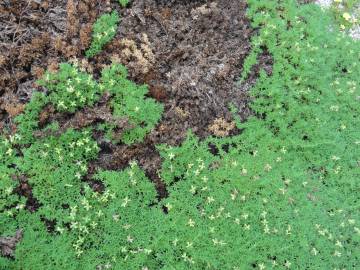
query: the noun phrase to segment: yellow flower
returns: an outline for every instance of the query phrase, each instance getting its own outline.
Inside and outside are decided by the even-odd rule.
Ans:
[[[334,0],[334,2],[339,3],[343,2],[341,1],[343,0]]]
[[[349,13],[345,12],[344,14],[343,12],[343,18],[347,21],[349,21],[351,19],[351,15]]]
[[[190,218],[187,224],[191,227],[194,227],[195,226],[195,222],[191,219]]]
[[[340,27],[341,30],[345,30],[345,25],[341,24]]]
[[[166,207],[169,212],[173,207],[173,206],[169,203],[168,203],[164,206]]]

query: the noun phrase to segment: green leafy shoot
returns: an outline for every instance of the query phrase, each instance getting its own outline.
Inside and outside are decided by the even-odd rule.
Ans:
[[[116,36],[117,26],[120,20],[117,11],[113,11],[113,12],[109,14],[105,14],[101,16],[97,20],[93,26],[92,41],[90,47],[86,52],[86,56],[89,58],[94,56],[99,53],[108,42],[109,42]]]
[[[119,4],[123,7],[126,7],[130,1],[131,0],[119,0]]]
[[[101,93],[96,81],[89,74],[79,71],[76,65],[71,65],[67,63],[62,63],[56,73],[46,72],[43,79],[38,81],[38,84],[45,87],[50,91],[47,98],[49,102],[53,104],[58,111],[63,112],[69,112],[73,113],[77,110],[86,106],[92,106],[99,98]]]
[[[126,68],[119,64],[114,64],[102,71],[101,86],[109,91],[113,96],[111,103],[114,117],[126,117],[133,128],[128,129],[122,134],[121,139],[125,143],[129,144],[142,141],[147,133],[153,129],[159,120],[163,110],[163,106],[154,100],[145,96],[149,90],[146,85],[139,86],[126,78],[127,74]],[[115,126],[109,125],[102,126],[107,132],[110,138],[116,140],[112,134]]]

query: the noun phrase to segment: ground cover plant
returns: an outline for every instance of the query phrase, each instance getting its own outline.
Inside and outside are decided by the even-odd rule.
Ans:
[[[115,36],[116,32],[116,28],[119,21],[119,17],[117,12],[115,11],[114,11],[110,14],[105,14],[98,18],[93,27],[93,35],[92,33],[93,39],[90,46],[90,47],[86,52],[86,56],[88,57],[92,57],[101,51],[104,45],[107,43]]]
[[[358,16],[359,18],[359,1],[355,0],[350,0],[344,1],[340,0],[336,0],[332,3],[331,10],[333,13],[335,18],[340,25],[340,28],[343,30],[347,28],[359,25]]]
[[[119,0],[119,2],[122,7],[126,7],[126,5],[131,1],[127,0]]]
[[[0,155],[0,240],[1,246],[0,269],[280,269],[359,269],[360,219],[359,188],[360,165],[359,76],[360,45],[338,29],[332,14],[313,4],[300,5],[294,0],[276,1],[248,0],[247,14],[256,32],[251,41],[251,51],[245,61],[237,85],[246,85],[263,54],[270,55],[273,63],[270,71],[260,66],[257,79],[249,91],[252,115],[244,122],[237,102],[227,104],[239,132],[230,136],[211,136],[200,139],[191,129],[180,145],[158,144],[156,148],[161,158],[161,167],[158,174],[167,191],[162,195],[136,159],[132,160],[123,168],[117,170],[99,169],[93,171],[92,164],[101,154],[103,141],[114,144],[135,145],[142,142],[161,120],[163,105],[148,96],[148,89],[127,79],[127,69],[115,61],[109,64],[96,76],[74,64],[64,63],[55,71],[47,71],[38,82],[47,91],[35,93],[23,112],[15,118],[16,129],[4,129],[1,136]],[[80,112],[101,106],[105,99],[108,117],[73,127],[66,120]],[[51,107],[55,115],[52,120],[43,121],[45,109]],[[100,142],[95,135],[100,132],[105,136]]]

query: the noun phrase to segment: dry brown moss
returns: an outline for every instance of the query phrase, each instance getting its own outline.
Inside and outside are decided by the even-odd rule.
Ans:
[[[209,126],[209,131],[211,131],[215,136],[222,137],[229,136],[230,132],[235,128],[235,123],[236,122],[232,121],[229,122],[222,118],[216,118],[213,123]]]

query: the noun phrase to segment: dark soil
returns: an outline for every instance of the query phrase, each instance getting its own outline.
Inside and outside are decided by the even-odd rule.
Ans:
[[[165,110],[160,126],[148,137],[152,142],[176,145],[182,142],[189,127],[199,136],[203,138],[211,134],[208,128],[216,118],[223,118],[228,121],[232,121],[228,109],[228,103],[233,102],[239,109],[242,118],[246,119],[250,112],[247,106],[248,101],[246,89],[237,86],[235,82],[241,71],[243,61],[250,49],[249,41],[252,31],[245,16],[246,6],[245,1],[234,0],[222,1],[164,1],[147,0],[143,1],[134,1],[132,8],[127,10],[121,23],[119,38],[137,39],[141,33],[147,33],[155,55],[155,63],[150,72],[142,78],[138,76],[133,78],[137,81],[149,83],[150,93],[162,101],[165,105]]]
[[[121,10],[117,1],[75,0],[43,1],[37,0],[3,0],[0,5],[0,128],[14,128],[12,119],[21,112],[35,90],[43,91],[34,82],[41,77],[46,69],[56,70],[59,62],[76,60],[97,78],[102,68],[115,59],[128,66],[130,78],[140,84],[149,84],[149,95],[164,104],[164,111],[161,121],[142,143],[129,146],[121,144],[115,145],[107,142],[99,132],[93,133],[101,148],[99,158],[90,164],[88,180],[95,189],[102,190],[102,185],[91,180],[91,175],[99,168],[118,170],[125,168],[131,160],[137,160],[148,176],[156,185],[160,199],[166,197],[167,191],[158,174],[161,167],[161,157],[154,147],[159,144],[179,145],[184,139],[189,128],[202,139],[213,134],[209,128],[216,119],[223,119],[223,123],[231,123],[232,118],[228,108],[230,102],[238,108],[240,118],[244,120],[250,115],[248,90],[254,82],[260,67],[271,73],[272,58],[265,53],[259,57],[259,62],[247,81],[240,86],[236,82],[242,70],[243,62],[250,50],[250,38],[255,33],[245,15],[246,9],[245,0],[133,0],[128,8]],[[84,53],[91,40],[91,27],[98,15],[116,8],[121,15],[121,21],[117,36],[105,49],[102,53],[89,61],[84,58]],[[57,113],[50,107],[45,108],[41,116],[41,126],[58,119],[63,131],[67,127],[79,128],[99,122],[112,120],[109,109],[103,101],[93,108],[87,108],[74,115],[62,115]],[[122,56],[124,39],[131,40],[140,46],[144,39],[145,33],[154,59],[148,63],[148,68],[141,69],[138,64]],[[234,127],[227,135],[233,135],[241,132]],[[47,134],[36,134],[41,137]]]

